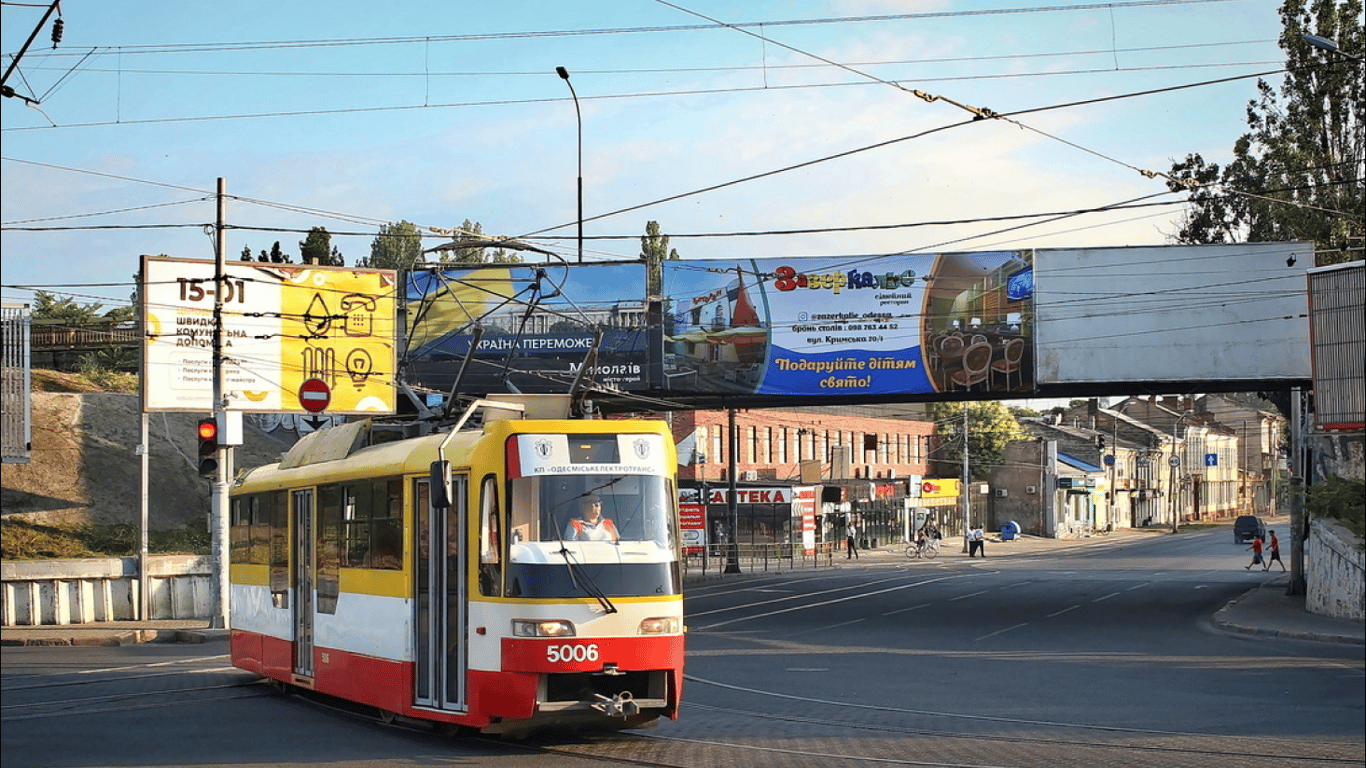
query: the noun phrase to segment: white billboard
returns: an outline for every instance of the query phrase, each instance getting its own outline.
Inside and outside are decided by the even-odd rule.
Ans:
[[[1208,245],[1065,249],[1041,249],[1035,252],[1035,322],[1036,380],[1039,385],[1165,381],[1248,381],[1310,378],[1308,311],[1305,272],[1315,264],[1312,242],[1274,242]]]
[[[145,410],[213,412],[215,299],[221,298],[225,411],[305,413],[298,396],[304,380],[322,379],[332,392],[327,414],[391,413],[395,410],[396,364],[396,276],[394,271],[247,262],[227,262],[222,297],[215,297],[214,261],[144,257],[141,290],[146,337],[142,377]]]

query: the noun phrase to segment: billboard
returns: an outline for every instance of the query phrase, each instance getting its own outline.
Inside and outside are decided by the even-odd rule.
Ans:
[[[332,392],[328,414],[391,413],[395,411],[396,327],[396,280],[394,271],[248,262],[225,263],[222,297],[216,297],[214,261],[143,256],[140,292],[146,334],[142,378],[145,410],[213,412],[215,299],[221,299],[224,409],[249,412],[305,413],[298,396],[301,384],[312,377],[325,381]]]
[[[1310,270],[1308,275],[1311,310],[1311,340],[1315,423],[1319,430],[1361,430],[1366,424],[1366,383],[1363,379],[1362,368],[1366,355],[1366,328],[1362,316],[1366,301],[1366,262],[1357,261]]]
[[[705,393],[814,396],[877,396],[961,391],[1011,393],[1032,392],[1033,251],[994,251],[977,253],[717,261],[666,261],[662,263],[664,310],[663,388]]]
[[[410,273],[406,286],[409,336],[404,378],[413,387],[448,393],[457,381],[478,327],[483,333],[460,383],[462,392],[567,393],[587,360],[590,365],[583,378],[599,390],[634,391],[650,388],[645,297],[645,264],[539,265],[504,265],[434,269]],[[594,341],[599,330],[603,336],[595,348]]]
[[[1161,382],[1259,382],[1310,378],[1305,271],[1315,262],[1312,242],[1269,242],[1232,244],[1037,250],[1035,268],[1037,378],[1039,385],[1115,384]]]

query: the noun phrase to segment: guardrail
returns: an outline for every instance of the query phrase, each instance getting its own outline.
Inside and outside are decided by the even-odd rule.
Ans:
[[[9,561],[0,564],[0,574],[3,578],[3,626],[71,625],[105,621],[139,620],[139,593],[138,558],[121,558]],[[214,583],[211,558],[179,555],[159,555],[148,557],[149,619],[207,619],[212,615]]]
[[[138,558],[120,558],[7,561],[0,564],[3,627],[74,625],[96,622],[140,620]],[[149,619],[208,619],[213,613],[214,576],[210,557],[175,555],[155,555],[148,558]],[[712,545],[703,553],[685,556],[682,566],[686,578],[722,577],[731,573],[774,573],[831,566],[842,545],[825,541],[809,554],[801,545],[789,543],[741,544],[733,550],[727,545]]]
[[[684,577],[724,576],[728,573],[762,573],[783,572],[809,568],[831,567],[838,546],[832,542],[824,542],[817,545],[813,553],[807,553],[803,545],[787,542],[763,544],[739,544],[733,547],[726,544],[714,544],[707,546],[704,552],[686,555],[683,562]]]

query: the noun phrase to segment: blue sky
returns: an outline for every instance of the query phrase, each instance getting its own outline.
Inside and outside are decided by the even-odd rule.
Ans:
[[[366,255],[380,224],[406,219],[428,229],[477,220],[489,234],[538,237],[536,244],[572,259],[575,254],[576,126],[574,104],[555,66],[569,69],[582,113],[586,257],[634,258],[647,220],[657,220],[683,258],[801,257],[931,251],[1162,244],[1179,225],[1179,206],[1112,210],[1000,233],[1027,221],[1008,217],[1102,207],[1151,195],[1150,203],[1177,199],[1139,169],[1162,171],[1191,151],[1221,163],[1240,134],[1255,78],[971,123],[971,113],[944,100],[927,102],[913,90],[1002,114],[1279,69],[1279,0],[1159,0],[1039,6],[1014,0],[978,2],[805,1],[757,2],[618,0],[611,2],[274,2],[188,3],[64,0],[65,39],[54,52],[46,27],[6,84],[41,99],[41,112],[11,97],[0,108],[4,232],[0,234],[4,302],[30,301],[29,285],[112,306],[128,301],[140,253],[211,259],[215,179],[226,179],[229,225],[227,257],[280,243],[294,257],[308,227],[326,226],[349,264]],[[44,10],[6,2],[2,27],[7,66]]]

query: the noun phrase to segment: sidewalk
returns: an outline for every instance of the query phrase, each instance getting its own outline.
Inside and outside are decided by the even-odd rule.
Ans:
[[[1219,609],[1212,617],[1215,627],[1228,632],[1360,645],[1366,644],[1366,625],[1306,612],[1304,595],[1287,596],[1288,574],[1278,573]],[[230,630],[207,628],[204,619],[101,622],[77,625],[0,628],[0,646],[55,645],[118,646],[149,642],[203,643],[228,640]],[[1023,536],[1007,543],[989,536],[985,550],[987,557],[982,562],[997,558],[1014,558],[1073,549],[1114,545],[1165,532],[1153,529],[1120,529],[1111,534],[1085,539],[1060,540]],[[860,561],[836,560],[836,567],[857,564],[909,563],[900,545],[862,551]],[[943,541],[942,560],[967,560],[958,550],[959,539]]]

